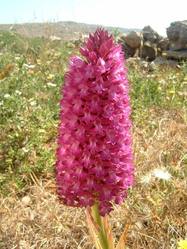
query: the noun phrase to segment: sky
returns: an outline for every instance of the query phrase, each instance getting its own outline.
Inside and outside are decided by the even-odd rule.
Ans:
[[[120,0],[0,0],[0,23],[19,23],[30,22],[69,21],[82,22],[92,24],[98,24],[106,26],[110,26],[128,28],[138,28],[142,29],[144,26],[149,25],[153,27],[156,31],[162,35],[165,35],[166,28],[174,21],[187,20],[187,0]]]

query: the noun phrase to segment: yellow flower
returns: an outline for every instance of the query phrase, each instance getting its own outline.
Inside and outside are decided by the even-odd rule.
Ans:
[[[174,94],[175,92],[175,90],[170,90],[169,93]]]
[[[36,60],[38,65],[41,65],[42,64],[40,59],[38,59]]]
[[[54,77],[54,75],[53,74],[49,74],[47,77],[48,80],[52,80]]]
[[[178,243],[178,249],[187,249],[187,240],[180,240]]]

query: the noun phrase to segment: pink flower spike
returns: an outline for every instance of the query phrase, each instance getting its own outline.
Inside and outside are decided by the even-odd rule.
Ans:
[[[132,150],[131,123],[130,118],[131,111],[128,92],[129,88],[127,76],[127,71],[124,67],[124,56],[120,45],[115,44],[113,37],[106,31],[98,28],[95,33],[90,35],[84,46],[80,51],[83,58],[76,56],[71,58],[68,72],[66,73],[63,91],[63,97],[60,103],[61,110],[58,141],[56,171],[56,178],[58,193],[61,200],[67,205],[79,207],[86,207],[91,206],[97,202],[101,216],[104,216],[112,210],[112,203],[120,204],[126,198],[128,188],[132,186],[134,173]]]

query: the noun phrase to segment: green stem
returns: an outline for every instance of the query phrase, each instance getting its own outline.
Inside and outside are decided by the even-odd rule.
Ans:
[[[99,210],[97,202],[92,208],[92,213],[94,220],[98,226],[99,228],[99,239],[103,249],[109,249],[109,244],[106,233],[103,223],[101,216],[100,217]]]

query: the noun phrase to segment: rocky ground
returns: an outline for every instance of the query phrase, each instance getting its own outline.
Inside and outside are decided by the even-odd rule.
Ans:
[[[161,36],[149,26],[144,27],[141,32],[137,32],[133,31],[126,35],[122,35],[119,39],[119,41],[122,45],[126,54],[127,58],[132,57],[139,57],[147,61],[155,61],[156,64],[161,64],[170,63],[170,61],[172,65],[172,60],[177,62],[187,60],[187,21],[180,21],[174,22],[167,28],[167,37],[163,37]],[[156,59],[159,57],[159,60]]]

